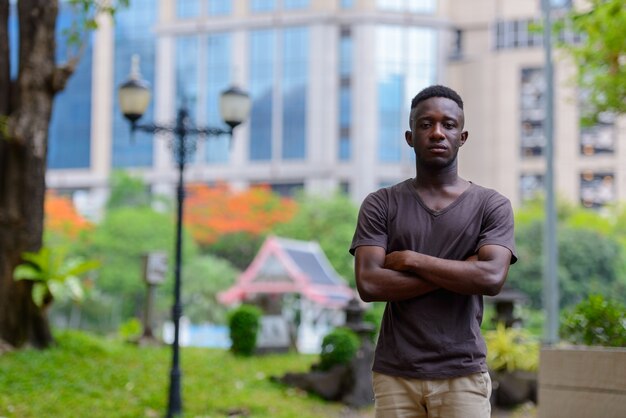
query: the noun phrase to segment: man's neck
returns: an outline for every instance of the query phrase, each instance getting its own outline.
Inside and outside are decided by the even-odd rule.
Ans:
[[[453,164],[449,166],[438,170],[420,168],[419,165],[416,170],[416,176],[414,180],[414,186],[418,189],[445,189],[443,188],[453,187],[466,182],[459,177],[456,165]]]

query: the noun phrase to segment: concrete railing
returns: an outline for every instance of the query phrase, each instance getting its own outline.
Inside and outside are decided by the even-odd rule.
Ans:
[[[538,418],[626,418],[626,348],[613,348],[574,346],[572,347],[563,347],[545,348],[541,350],[538,383]]]

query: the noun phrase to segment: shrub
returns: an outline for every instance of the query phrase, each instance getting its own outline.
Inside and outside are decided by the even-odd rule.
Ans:
[[[231,350],[235,355],[249,356],[253,354],[256,346],[257,335],[260,323],[261,311],[255,306],[244,304],[232,311],[229,316],[230,339],[232,343]]]
[[[512,371],[516,370],[529,371],[533,371],[537,370],[539,358],[539,343],[531,338],[529,334],[526,330],[517,328],[507,328],[500,322],[494,330],[484,332],[487,349],[487,363],[490,369],[497,371]]]
[[[616,301],[606,299],[601,295],[595,294],[582,301],[571,310],[565,314],[561,326],[561,334],[563,338],[574,344],[595,345],[614,347],[621,347],[626,346],[626,306]]]
[[[323,338],[321,350],[321,360],[319,366],[320,370],[328,370],[336,365],[345,364],[349,363],[355,356],[360,345],[359,339],[355,332],[347,328],[336,328]]]

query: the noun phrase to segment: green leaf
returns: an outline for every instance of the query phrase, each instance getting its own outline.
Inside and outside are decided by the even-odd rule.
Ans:
[[[81,282],[79,278],[74,276],[67,279],[65,283],[66,287],[69,291],[69,297],[75,302],[82,302],[84,298],[84,291]]]
[[[33,301],[37,306],[41,308],[43,306],[43,302],[47,294],[51,293],[49,288],[48,288],[47,284],[41,282],[37,282],[33,287],[32,292],[32,297]]]
[[[23,264],[16,267],[14,271],[14,280],[27,280],[40,281],[44,281],[41,274],[41,271],[32,265],[28,264]]]

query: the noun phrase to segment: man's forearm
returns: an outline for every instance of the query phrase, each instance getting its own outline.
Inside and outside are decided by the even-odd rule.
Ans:
[[[364,272],[357,272],[357,288],[362,299],[367,302],[380,301],[395,301],[404,300],[423,295],[439,288],[440,287],[411,273],[382,268],[378,268]]]
[[[495,295],[499,292],[506,276],[506,271],[502,271],[501,263],[494,263],[491,259],[483,260],[474,256],[465,261],[457,260],[450,260],[434,257],[411,251],[403,251],[389,254],[386,258],[384,267],[406,272],[425,278],[433,284],[451,291],[464,294],[472,294]]]

